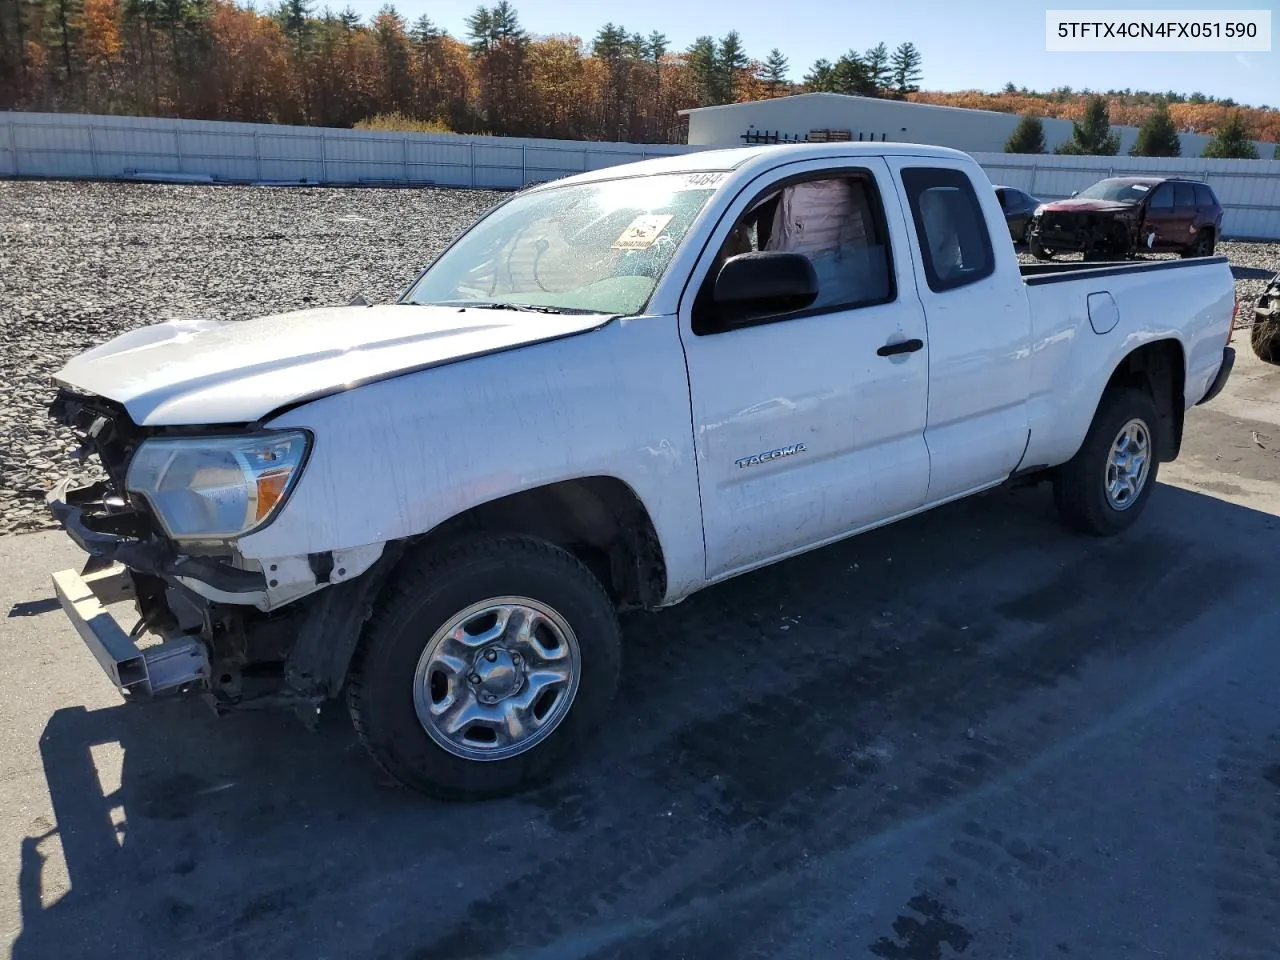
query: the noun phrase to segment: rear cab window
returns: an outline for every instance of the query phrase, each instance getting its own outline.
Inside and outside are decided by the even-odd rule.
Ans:
[[[994,252],[983,212],[969,176],[961,170],[946,168],[912,167],[900,170],[920,248],[926,280],[931,290],[941,292],[969,285],[992,275],[995,268]]]
[[[1206,185],[1198,182],[1194,187],[1196,201],[1196,205],[1201,208],[1213,208],[1216,204],[1216,198],[1210,188]]]

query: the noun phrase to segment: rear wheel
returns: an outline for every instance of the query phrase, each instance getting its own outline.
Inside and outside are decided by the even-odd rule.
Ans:
[[[617,687],[622,639],[614,607],[599,581],[573,555],[547,542],[524,537],[494,537],[453,547],[437,555],[409,561],[391,584],[369,624],[353,662],[348,688],[348,706],[358,735],[377,763],[398,782],[442,799],[479,799],[515,793],[545,777],[602,719]]]
[[[1157,429],[1158,411],[1148,392],[1133,388],[1116,388],[1105,394],[1083,443],[1076,455],[1057,470],[1054,480],[1055,503],[1065,522],[1076,530],[1098,536],[1115,535],[1130,527],[1144,510],[1157,479],[1159,456]]]
[[[1191,258],[1213,256],[1216,244],[1213,230],[1205,228],[1201,230],[1189,246],[1180,254],[1184,258]]]

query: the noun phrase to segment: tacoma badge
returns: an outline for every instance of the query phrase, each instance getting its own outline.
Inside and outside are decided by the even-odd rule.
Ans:
[[[735,461],[740,468],[765,462],[793,455],[801,452],[805,452],[806,448],[805,444],[801,442],[756,455],[739,459]]]

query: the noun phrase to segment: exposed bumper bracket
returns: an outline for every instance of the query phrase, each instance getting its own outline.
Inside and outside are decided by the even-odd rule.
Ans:
[[[126,567],[114,565],[85,575],[69,568],[52,575],[54,589],[64,611],[104,671],[123,694],[146,697],[179,689],[209,677],[209,665],[204,644],[194,637],[181,636],[144,650],[138,647],[104,605],[132,597],[132,582]]]
[[[104,512],[97,513],[109,488],[102,482],[74,489],[68,477],[46,494],[46,506],[71,539],[94,558],[119,562],[139,572],[164,577],[190,577],[225,593],[255,593],[267,590],[266,578],[261,571],[238,569],[209,558],[176,555],[170,545],[164,541],[139,539],[94,529],[90,524],[92,518],[110,516]]]

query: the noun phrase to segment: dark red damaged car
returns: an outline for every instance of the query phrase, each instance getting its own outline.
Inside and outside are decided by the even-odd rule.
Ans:
[[[1185,257],[1211,256],[1220,237],[1223,210],[1211,187],[1199,181],[1177,178],[1127,176],[1103,179],[1068,199],[1046,203],[1036,209],[1028,234],[1029,251],[1038,259],[1049,260],[1057,253],[1082,252],[1085,260],[1122,260],[1141,252],[1178,253]]]

